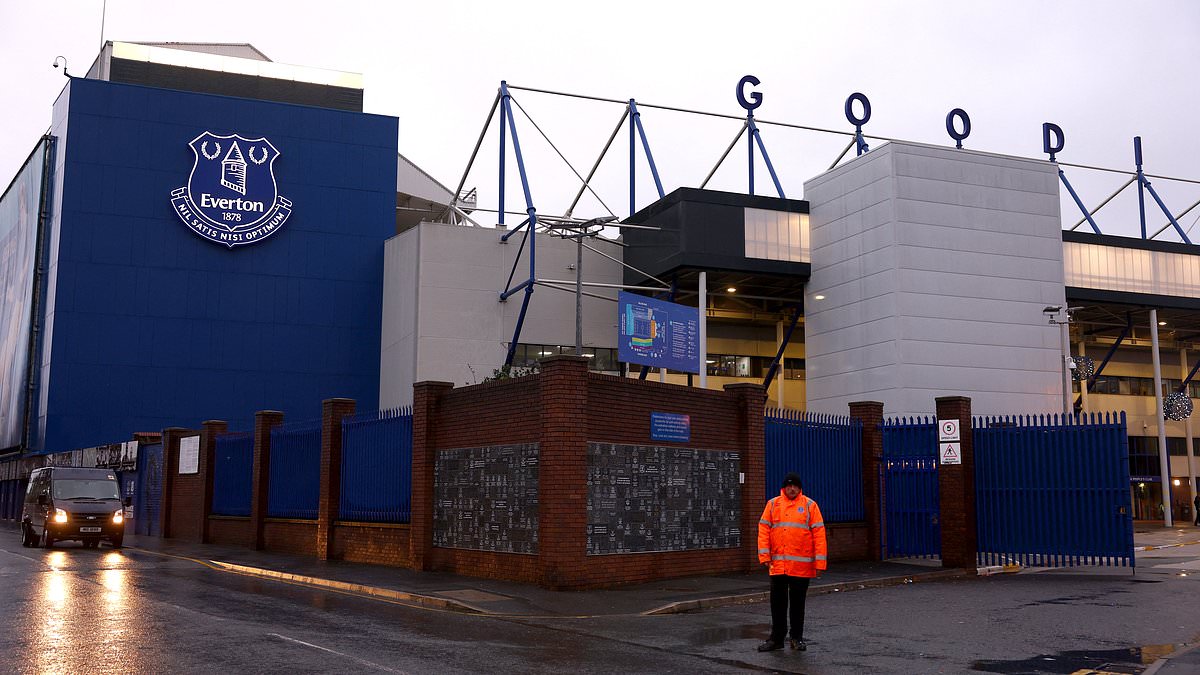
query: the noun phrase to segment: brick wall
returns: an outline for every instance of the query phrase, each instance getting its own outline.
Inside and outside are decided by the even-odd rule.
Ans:
[[[199,473],[187,474],[179,474],[180,442],[183,438],[199,437],[199,431],[173,428],[164,430],[164,499],[166,499],[169,484],[169,507],[161,515],[165,521],[161,530],[164,536],[195,542],[202,541],[202,526],[199,514],[204,513],[205,484],[203,475]],[[205,459],[201,456],[201,466]]]
[[[331,557],[354,562],[360,562],[400,567],[410,567],[412,563],[410,551],[410,526],[401,524],[339,523],[333,525],[333,537],[331,545]]]
[[[263,524],[263,549],[267,550],[306,556],[317,556],[317,522],[313,520],[268,519]]]
[[[208,516],[208,543],[252,547],[252,535],[249,517],[221,516]]]
[[[763,481],[762,410],[766,393],[759,385],[732,385],[722,392],[588,373],[585,359],[565,356],[544,360],[540,375],[450,390],[444,383],[419,384],[414,411],[414,524],[412,544],[414,564],[424,569],[534,583],[553,589],[578,589],[693,575],[756,570],[756,525],[762,506]],[[586,468],[588,442],[660,445],[740,452],[746,481],[742,486],[742,544],[739,548],[587,556]],[[417,494],[432,495],[432,486],[418,487],[417,482],[432,482],[432,464],[438,450],[532,441],[539,444],[539,547],[537,556],[432,547],[430,526],[419,526],[428,516],[416,512],[431,506]],[[691,418],[691,439],[685,444],[650,440],[650,412],[685,414]]]

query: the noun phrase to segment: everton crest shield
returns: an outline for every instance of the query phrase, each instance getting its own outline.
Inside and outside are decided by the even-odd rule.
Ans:
[[[266,138],[248,139],[236,134],[221,136],[206,131],[188,143],[196,158],[186,186],[171,192],[172,206],[183,222],[195,233],[211,241],[232,247],[259,242],[278,231],[290,215],[292,205],[289,200],[279,195],[273,171],[274,163],[280,153]]]

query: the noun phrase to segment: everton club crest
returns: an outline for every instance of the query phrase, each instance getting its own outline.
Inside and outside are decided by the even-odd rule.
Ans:
[[[192,231],[208,240],[232,247],[259,242],[278,231],[290,215],[292,203],[278,193],[272,165],[280,153],[266,138],[248,139],[238,135],[219,136],[206,131],[188,143],[196,158],[187,185],[171,192],[171,202],[177,214]]]

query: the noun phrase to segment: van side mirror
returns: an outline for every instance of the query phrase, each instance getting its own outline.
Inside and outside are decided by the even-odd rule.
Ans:
[[[47,496],[44,494],[39,494],[36,499],[37,505],[43,507],[47,506],[49,502]]]
[[[128,507],[132,506],[132,497],[130,496],[126,496],[123,500],[123,506]]]

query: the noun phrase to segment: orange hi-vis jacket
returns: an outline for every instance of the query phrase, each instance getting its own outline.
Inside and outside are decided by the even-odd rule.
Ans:
[[[784,575],[802,577],[815,577],[818,571],[827,569],[827,550],[825,529],[822,515],[816,502],[800,492],[794,500],[787,497],[782,489],[780,495],[768,501],[758,527],[758,558],[760,563],[770,562],[769,575]]]

